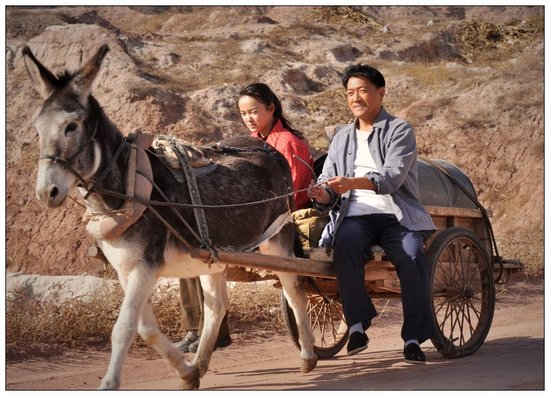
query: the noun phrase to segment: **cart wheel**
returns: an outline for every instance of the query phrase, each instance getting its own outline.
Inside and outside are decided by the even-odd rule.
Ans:
[[[433,317],[437,329],[436,334],[431,340],[437,349],[443,356],[453,358],[471,355],[481,347],[490,329],[495,307],[495,289],[493,277],[493,269],[487,251],[477,236],[469,230],[457,227],[444,230],[438,235],[429,248],[427,255],[431,268],[430,289]]]
[[[309,294],[308,299],[307,310],[315,340],[314,345],[314,350],[319,359],[327,359],[333,357],[343,348],[347,341],[348,337],[348,331],[344,318],[341,304],[337,296],[322,296],[318,294]],[[285,323],[294,344],[300,349],[298,331],[294,314],[286,299],[281,289],[280,297],[281,309]]]

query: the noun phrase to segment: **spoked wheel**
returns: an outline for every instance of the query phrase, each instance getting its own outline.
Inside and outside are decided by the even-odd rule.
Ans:
[[[495,307],[495,289],[493,277],[493,269],[487,251],[477,236],[473,232],[462,228],[454,227],[445,230],[434,240],[429,249],[427,255],[431,268],[431,297],[433,318],[437,327],[436,334],[432,339],[433,344],[443,356],[452,358],[471,355],[481,347],[490,329]]]
[[[337,295],[333,294],[317,293],[310,293],[308,290],[308,298],[307,311],[308,315],[315,339],[314,346],[314,350],[319,359],[327,359],[332,357],[338,353],[346,343],[348,338],[347,326],[344,319],[341,303]],[[293,342],[300,350],[298,330],[294,314],[286,299],[281,289],[280,297],[281,309],[285,323],[288,329]]]

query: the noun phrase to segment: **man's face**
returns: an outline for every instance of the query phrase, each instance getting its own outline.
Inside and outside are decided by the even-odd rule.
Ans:
[[[347,101],[350,109],[354,116],[364,121],[371,123],[375,120],[381,108],[383,98],[385,92],[385,88],[378,88],[368,80],[360,77],[352,77],[348,80],[347,87]]]

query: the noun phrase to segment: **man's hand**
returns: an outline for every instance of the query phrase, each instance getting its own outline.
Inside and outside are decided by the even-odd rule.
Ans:
[[[330,196],[326,189],[316,184],[312,181],[307,192],[308,197],[313,200],[317,201],[319,203],[324,204],[328,204],[330,201]]]
[[[352,179],[350,178],[340,176],[336,176],[327,180],[327,184],[332,190],[338,194],[343,194],[348,191],[354,188]]]

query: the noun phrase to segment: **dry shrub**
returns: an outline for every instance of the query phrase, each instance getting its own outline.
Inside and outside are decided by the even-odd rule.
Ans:
[[[104,346],[109,342],[111,330],[118,315],[120,304],[122,300],[122,292],[118,293],[92,296],[81,296],[71,300],[67,300],[60,304],[50,301],[40,301],[18,293],[9,293],[6,299],[6,356],[8,360],[15,360],[37,355],[52,354],[68,346]]]
[[[500,48],[514,50],[521,44],[528,44],[544,35],[544,17],[540,16],[526,21],[520,21],[516,20],[506,24],[497,24],[489,22],[467,21],[460,23],[457,27],[455,33],[456,38],[464,53],[470,59],[474,58],[479,59],[481,54],[490,50]]]
[[[243,283],[232,282],[228,284],[228,291],[230,304],[229,315],[229,320],[238,322],[251,324],[259,328],[264,327],[268,327],[272,330],[282,330],[283,326],[283,322],[280,313],[280,303],[279,296],[281,289],[274,286],[274,281],[262,281]]]
[[[181,323],[181,307],[179,295],[179,283],[160,283],[153,295],[151,301],[153,308],[160,330],[163,333],[171,339],[175,341],[179,340],[182,336]],[[146,345],[140,337],[137,337],[137,345],[144,346]]]
[[[228,282],[229,303],[228,320],[231,333],[239,333],[243,328],[247,331],[262,330],[281,332],[284,328],[284,324],[280,314],[279,301],[280,288],[273,287],[273,281],[261,281],[257,282]],[[181,309],[179,297],[179,287],[177,282],[162,284],[153,295],[152,301],[154,312],[162,332],[174,341],[178,341],[185,335],[185,331],[181,327]],[[142,346],[147,345],[138,337],[137,345]]]
[[[351,23],[369,25],[376,27],[381,27],[383,26],[365,13],[359,7],[347,6],[326,6],[324,7],[317,7],[314,13],[317,18],[327,23],[338,24],[347,24]]]
[[[115,293],[90,296],[80,296],[71,300],[67,300],[60,304],[52,301],[39,301],[19,293],[9,293],[6,299],[6,357],[9,362],[37,356],[43,356],[59,354],[66,348],[92,347],[101,349],[110,347],[110,337],[113,326],[118,316],[123,296],[122,291],[119,287]],[[228,283],[230,303],[229,321],[232,332],[238,332],[240,327],[280,331],[284,328],[279,307],[279,289],[272,286],[272,282],[257,282],[253,283]],[[161,283],[153,294],[151,300],[155,314],[162,332],[174,341],[179,341],[185,332],[181,328],[181,308],[179,298],[179,287],[176,283]],[[140,347],[147,346],[137,335],[135,346]]]

